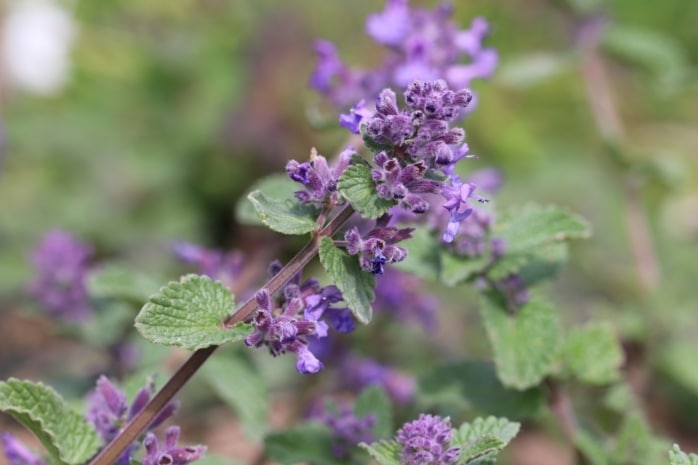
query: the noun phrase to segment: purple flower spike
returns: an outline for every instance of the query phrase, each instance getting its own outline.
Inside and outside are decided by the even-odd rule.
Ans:
[[[396,434],[396,440],[403,447],[400,453],[400,464],[405,465],[450,465],[455,463],[460,455],[460,448],[448,446],[453,437],[449,418],[444,419],[438,416],[420,414],[418,419],[405,424]]]
[[[309,162],[300,163],[295,160],[289,161],[286,166],[286,171],[290,179],[303,185],[305,190],[295,192],[295,196],[302,202],[309,203],[323,204],[328,203],[335,206],[340,200],[337,188],[339,178],[349,163],[353,150],[349,146],[339,157],[338,165],[333,168],[330,167],[325,157],[318,154],[316,150],[312,148]]]
[[[88,270],[88,262],[92,254],[92,247],[80,241],[66,231],[55,230],[46,234],[33,252],[32,259],[37,275],[29,286],[29,293],[52,315],[74,321],[83,321],[89,317],[91,312],[86,289],[85,281]]]
[[[375,384],[380,385],[394,402],[401,404],[409,403],[414,397],[416,389],[416,384],[414,378],[392,367],[387,366],[370,359],[350,356],[343,361],[341,371],[344,375],[343,384],[356,392],[359,392],[366,387]]]
[[[8,465],[45,465],[45,461],[31,451],[19,440],[10,433],[2,433],[0,437],[3,447],[4,454]]]
[[[180,429],[176,426],[172,426],[167,429],[165,433],[165,444],[161,447],[154,433],[148,433],[143,443],[146,450],[146,454],[143,459],[143,465],[185,465],[200,459],[207,449],[207,447],[202,445],[188,446],[176,446],[180,433]]]

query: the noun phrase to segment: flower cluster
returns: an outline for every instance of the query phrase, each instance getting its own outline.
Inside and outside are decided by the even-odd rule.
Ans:
[[[363,98],[373,99],[383,87],[405,88],[413,79],[426,81],[443,78],[454,88],[470,87],[472,80],[489,77],[497,66],[498,56],[495,49],[484,47],[482,43],[489,31],[489,26],[483,18],[475,18],[469,28],[460,30],[452,19],[453,9],[445,3],[432,10],[410,9],[407,0],[387,0],[383,11],[369,16],[366,22],[366,32],[374,40],[388,49],[385,62],[374,70],[365,70],[350,68],[339,58],[335,45],[322,39],[314,45],[318,61],[310,80],[311,87],[335,104],[343,108]]]
[[[300,277],[296,276],[284,289],[279,309],[274,303],[268,290],[263,288],[256,295],[258,309],[252,319],[255,331],[245,339],[245,344],[251,347],[267,346],[272,355],[276,356],[289,352],[296,354],[297,358],[296,368],[300,372],[306,374],[319,372],[324,365],[308,347],[311,338],[327,338],[330,325],[337,331],[345,333],[353,331],[355,324],[351,311],[345,307],[334,307],[333,305],[343,301],[341,293],[335,286],[322,287],[317,280],[310,279],[300,284]],[[271,268],[272,275],[278,272],[281,265],[275,262]]]
[[[456,462],[460,454],[460,449],[456,447],[448,447],[453,437],[449,418],[442,418],[438,416],[421,414],[418,419],[405,424],[402,428],[397,431],[396,440],[402,447],[400,454],[400,463],[404,465],[450,465]]]
[[[88,299],[85,280],[89,270],[88,264],[93,252],[91,246],[79,240],[69,233],[61,230],[55,230],[47,233],[33,252],[31,258],[37,274],[29,286],[29,292],[50,314],[73,321],[83,321],[91,315],[91,309]]]
[[[346,231],[345,235],[345,239],[347,243],[347,252],[351,255],[358,255],[360,264],[363,269],[370,272],[375,275],[384,273],[384,265],[388,263],[393,263],[402,261],[407,256],[407,252],[404,248],[396,246],[395,244],[410,237],[411,228],[400,229],[392,227],[378,227],[370,231],[366,234],[362,236],[356,226]]]
[[[339,458],[346,458],[349,454],[351,450],[361,442],[370,443],[376,439],[373,429],[376,424],[376,417],[373,413],[365,416],[357,416],[352,409],[347,405],[342,405],[338,411],[333,412],[325,410],[316,418],[329,427],[333,433],[332,450],[333,455]]]
[[[310,161],[300,163],[295,160],[289,161],[286,166],[286,172],[292,180],[303,185],[306,189],[295,192],[296,198],[304,203],[313,203],[321,205],[327,204],[333,206],[339,202],[339,195],[337,191],[338,181],[345,168],[349,165],[352,156],[356,153],[352,147],[348,147],[339,154],[337,165],[331,168],[324,156],[318,154],[315,149],[311,149]]]
[[[180,434],[180,428],[176,426],[171,426],[165,432],[165,440],[163,445],[160,444],[156,436],[152,433],[148,433],[143,442],[146,452],[146,454],[142,461],[143,465],[185,465],[199,459],[206,451],[207,447],[202,445],[190,446],[177,446],[177,442]]]

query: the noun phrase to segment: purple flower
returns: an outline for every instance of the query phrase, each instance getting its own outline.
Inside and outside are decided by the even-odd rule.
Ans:
[[[398,404],[405,404],[409,402],[413,399],[416,389],[416,384],[414,379],[410,376],[394,368],[379,363],[370,359],[351,356],[347,356],[342,363],[340,372],[343,373],[342,383],[343,387],[347,387],[356,392],[360,392],[365,387],[376,384],[382,387],[391,399]]]
[[[370,231],[363,238],[356,227],[355,227],[348,230],[345,234],[345,239],[347,242],[347,252],[351,255],[358,255],[360,264],[363,269],[370,272],[375,275],[384,273],[384,264],[400,262],[406,258],[407,252],[404,248],[396,246],[394,244],[410,237],[410,233],[414,230],[411,228],[400,229],[391,227],[379,227]]]
[[[215,280],[219,280],[228,286],[232,285],[242,272],[244,263],[244,256],[242,252],[236,250],[226,253],[222,251],[209,249],[187,242],[177,242],[172,245],[172,249],[177,257],[183,262],[197,267],[197,272],[210,277]]]
[[[420,279],[413,275],[389,267],[381,278],[377,280],[375,292],[376,297],[373,306],[377,311],[389,313],[403,321],[416,321],[428,330],[436,326],[436,310],[438,303],[437,298],[427,292]]]
[[[48,312],[55,316],[61,317],[74,321],[83,321],[90,316],[91,310],[88,299],[85,281],[88,270],[88,262],[92,254],[92,248],[65,231],[55,230],[46,234],[33,252],[31,258],[37,274],[29,286],[29,292]]]
[[[128,405],[125,393],[118,388],[105,376],[100,376],[96,384],[96,389],[90,392],[87,397],[87,410],[86,419],[94,425],[99,435],[107,442],[115,438],[125,425],[129,421],[145,407],[154,391],[153,381],[148,381],[146,385],[137,392],[132,403]],[[176,403],[170,401],[155,418],[149,426],[149,430],[155,428],[161,424],[168,418],[173,415],[177,407]],[[135,448],[135,444],[126,450],[119,460],[119,464],[128,464],[132,453]]]
[[[339,411],[333,412],[326,410],[318,415],[318,419],[328,426],[332,431],[333,435],[332,446],[332,451],[335,456],[339,458],[346,458],[349,454],[352,448],[362,442],[370,444],[376,440],[373,430],[376,423],[376,417],[373,413],[362,417],[357,416],[348,405],[342,405],[339,409]]]
[[[0,437],[3,447],[4,454],[8,465],[46,465],[45,461],[35,454],[19,440],[10,433],[2,433]]]
[[[294,192],[300,202],[336,205],[340,198],[337,189],[338,181],[345,168],[349,165],[352,155],[356,153],[350,146],[339,154],[337,165],[331,169],[324,155],[318,155],[316,150],[312,148],[309,162],[300,163],[295,160],[289,161],[286,166],[286,172],[292,180],[303,185],[305,190]]]
[[[462,222],[471,215],[473,209],[468,200],[472,198],[482,203],[487,202],[486,199],[474,194],[476,187],[474,183],[462,182],[458,176],[455,175],[451,177],[451,186],[444,189],[443,194],[446,201],[442,206],[449,212],[450,217],[443,235],[443,241],[448,243],[453,241],[460,228]]]
[[[176,426],[171,426],[165,432],[165,440],[162,446],[156,437],[153,433],[148,433],[143,442],[146,453],[143,459],[143,465],[185,465],[201,458],[207,449],[207,447],[202,445],[188,446],[176,446],[180,433],[180,428]]]
[[[452,437],[452,431],[449,418],[442,418],[438,416],[420,414],[418,419],[406,424],[396,432],[396,440],[402,447],[400,454],[400,464],[405,465],[450,465],[456,462],[460,454],[460,449],[456,447],[449,447]]]
[[[514,312],[527,303],[530,298],[530,294],[523,279],[517,274],[511,274],[506,277],[495,282],[494,287],[505,297],[509,311]]]
[[[370,15],[366,22],[366,33],[378,43],[387,47],[387,53],[384,62],[373,70],[353,69],[342,62],[334,45],[326,41],[317,41],[315,49],[318,61],[310,81],[311,87],[342,108],[362,98],[374,98],[383,87],[405,88],[412,80],[430,81],[442,77],[455,88],[469,87],[472,80],[490,77],[496,68],[498,57],[495,49],[483,47],[482,43],[489,31],[489,26],[483,18],[475,18],[469,29],[459,30],[452,19],[453,10],[450,6],[443,4],[432,10],[416,8],[410,9],[406,0],[387,0],[383,11]]]

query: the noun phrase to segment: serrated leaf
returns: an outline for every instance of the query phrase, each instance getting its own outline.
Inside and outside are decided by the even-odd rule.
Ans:
[[[373,275],[360,267],[357,258],[334,246],[332,239],[328,237],[323,237],[320,243],[319,256],[321,264],[334,283],[340,290],[347,305],[360,322],[367,324],[372,320],[372,309],[371,304],[375,297],[375,279]]]
[[[589,224],[585,219],[578,215],[556,206],[543,207],[534,205],[530,205],[508,215],[497,225],[497,236],[505,240],[506,248],[506,253],[530,252],[533,248],[553,242],[571,239],[589,237],[591,230]]]
[[[476,257],[463,257],[457,256],[445,250],[441,252],[441,281],[448,286],[453,286],[463,282],[483,271],[491,259],[488,253],[484,253]]]
[[[478,418],[470,423],[463,423],[454,433],[450,446],[460,447],[461,453],[458,463],[482,463],[490,460],[516,436],[520,428],[520,423],[512,422],[505,418],[488,417],[486,418]]]
[[[371,176],[371,168],[365,164],[354,164],[346,168],[339,179],[338,188],[339,192],[350,202],[353,208],[365,218],[373,219],[381,216],[387,212],[396,202],[384,199],[378,196],[374,182]]]
[[[237,203],[235,208],[236,218],[239,223],[250,225],[259,225],[263,224],[258,215],[252,203],[248,198],[249,194],[255,191],[261,191],[268,197],[272,199],[281,200],[294,198],[294,192],[303,190],[303,186],[293,181],[285,174],[276,173],[265,177],[255,182],[245,195],[240,198]]]
[[[669,465],[698,465],[698,455],[691,453],[692,454],[687,454],[681,451],[680,447],[675,443],[669,452]]]
[[[418,228],[412,232],[411,237],[399,243],[400,246],[408,250],[408,256],[402,261],[391,265],[402,271],[414,274],[424,279],[434,281],[438,280],[441,272],[440,241],[425,228]]]
[[[369,445],[364,443],[360,443],[359,446],[366,450],[371,457],[380,465],[400,465],[399,454],[402,450],[402,446],[393,440],[388,441],[384,440],[384,441],[375,442]]]
[[[139,271],[117,264],[110,264],[90,272],[87,277],[87,288],[91,297],[99,299],[122,299],[140,303],[146,301],[151,294],[158,290],[159,283],[151,277]]]
[[[566,366],[574,377],[585,383],[599,385],[608,384],[620,378],[620,368],[624,360],[624,355],[614,330],[608,323],[595,323],[583,328],[577,328],[571,331],[566,340],[562,350],[563,360]]]
[[[505,386],[523,390],[536,385],[548,374],[552,371],[553,364],[557,356],[561,340],[560,324],[556,312],[550,303],[535,295],[514,314],[508,312],[496,296],[488,293],[482,300],[481,311],[487,334],[493,349],[498,377]]]
[[[280,200],[269,197],[260,191],[253,191],[247,197],[253,205],[261,221],[272,230],[284,234],[295,235],[304,234],[313,231],[318,227],[317,222],[318,211],[314,206],[302,204],[297,199],[286,199]]]
[[[136,318],[135,326],[142,336],[151,343],[182,347],[192,350],[241,340],[251,333],[252,325],[240,323],[230,328],[223,327],[222,322],[234,310],[234,298],[230,290],[217,281],[213,281],[206,276],[187,275],[178,282],[171,282],[164,287],[145,304]]]
[[[420,399],[427,395],[430,402],[439,402],[440,397],[453,393],[453,397],[466,402],[471,407],[481,414],[498,416],[503,415],[515,419],[522,419],[531,417],[537,414],[545,404],[545,397],[540,389],[534,388],[523,391],[506,388],[497,377],[493,364],[480,361],[464,361],[441,365],[425,373],[419,380]]]
[[[391,437],[393,432],[393,415],[391,402],[384,390],[378,384],[374,384],[362,390],[356,401],[354,408],[354,413],[358,416],[363,417],[372,414],[376,416],[376,423],[373,429],[376,438],[379,439]]]
[[[268,459],[283,465],[294,465],[300,463],[312,463],[332,465],[341,465],[345,463],[334,457],[331,446],[332,440],[332,434],[326,426],[313,422],[309,422],[282,432],[272,433],[266,436],[264,442],[264,450]]]
[[[51,388],[42,384],[10,378],[7,382],[0,382],[0,410],[8,413],[33,432],[54,460],[58,463],[66,465],[77,465],[85,462],[96,453],[102,442],[92,425],[87,422],[82,416],[70,409],[61,397]]]
[[[222,400],[235,411],[240,423],[250,439],[257,440],[261,439],[267,430],[268,406],[268,397],[266,383],[259,373],[250,366],[242,359],[234,354],[218,352],[212,356],[202,368],[202,373],[205,379]]]

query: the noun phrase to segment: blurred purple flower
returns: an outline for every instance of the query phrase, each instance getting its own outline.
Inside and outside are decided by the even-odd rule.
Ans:
[[[29,293],[52,315],[77,322],[86,320],[91,315],[91,308],[88,299],[85,281],[88,270],[88,262],[92,255],[93,251],[91,246],[79,240],[69,233],[61,230],[53,230],[44,235],[37,247],[33,250],[31,260],[36,270],[37,274],[29,286]]]
[[[375,384],[381,386],[392,400],[399,404],[404,404],[408,403],[413,399],[416,388],[415,380],[410,376],[394,368],[379,363],[371,359],[348,356],[342,362],[340,371],[343,375],[342,382],[344,387],[351,389],[355,392],[359,392],[366,387]]]
[[[312,87],[336,105],[344,108],[362,98],[373,98],[385,87],[405,88],[412,80],[428,81],[443,77],[454,88],[470,87],[472,80],[491,77],[497,65],[498,57],[495,49],[484,47],[482,43],[489,32],[489,24],[482,18],[475,18],[468,29],[459,30],[452,19],[453,9],[445,3],[432,10],[416,8],[410,9],[406,0],[386,0],[384,10],[369,16],[366,22],[366,32],[373,40],[387,47],[387,56],[383,63],[373,70],[352,69],[342,62],[333,44],[323,40],[316,42],[315,50],[318,61],[310,81]]]
[[[198,273],[205,275],[215,280],[219,280],[228,287],[232,286],[243,270],[244,264],[244,256],[241,251],[235,250],[226,253],[220,250],[209,249],[187,242],[176,242],[172,245],[172,249],[178,259],[185,263],[195,266]]]
[[[376,440],[373,430],[376,423],[376,416],[372,414],[360,417],[355,414],[352,408],[348,405],[344,404],[338,410],[334,412],[327,410],[322,411],[316,418],[325,424],[331,429],[333,434],[332,446],[332,453],[338,458],[346,458],[354,447],[362,442],[370,444]]]
[[[177,446],[177,442],[180,434],[180,428],[176,426],[171,426],[165,432],[165,443],[161,445],[156,437],[153,433],[148,433],[143,442],[147,454],[143,457],[143,465],[185,465],[201,458],[207,449],[207,447],[202,445],[188,446]]]
[[[426,329],[433,329],[436,325],[436,311],[438,304],[437,298],[426,291],[420,279],[414,275],[402,272],[390,267],[376,283],[374,307],[378,312],[386,312],[405,322],[416,321]]]
[[[449,418],[442,418],[438,416],[420,414],[418,419],[406,424],[396,432],[396,440],[402,447],[400,454],[400,465],[450,465],[455,463],[460,455],[460,449],[456,447],[449,447],[452,437],[452,431]]]
[[[35,454],[19,440],[10,433],[2,433],[0,437],[3,447],[4,454],[8,465],[46,465],[45,461]]]

